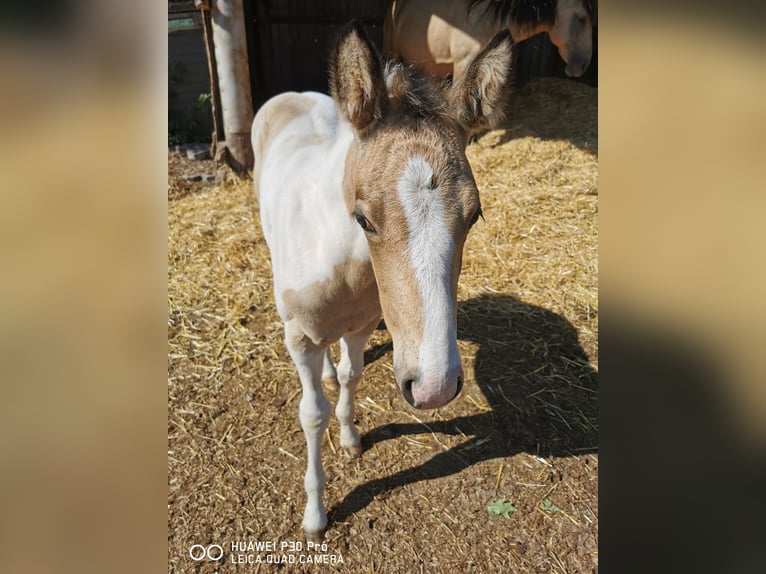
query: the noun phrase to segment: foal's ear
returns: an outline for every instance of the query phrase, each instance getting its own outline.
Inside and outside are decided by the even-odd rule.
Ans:
[[[463,76],[456,81],[451,88],[448,96],[453,117],[470,133],[488,127],[496,126],[505,117],[505,109],[510,93],[511,70],[513,55],[513,41],[508,30],[504,29],[475,57]]]
[[[329,68],[329,83],[331,95],[338,105],[341,112],[361,135],[368,133],[385,113],[388,100],[381,60],[375,48],[357,19],[347,25],[341,33],[330,57]]]

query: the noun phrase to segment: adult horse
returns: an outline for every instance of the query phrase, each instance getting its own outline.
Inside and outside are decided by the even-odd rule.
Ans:
[[[285,326],[285,343],[303,385],[298,415],[307,441],[308,461],[304,484],[308,496],[302,523],[308,539],[321,538],[328,520],[321,500],[326,482],[319,449],[330,417],[330,404],[324,394],[321,381],[327,346],[340,339],[341,358],[336,371],[340,389],[335,413],[340,423],[340,444],[352,457],[362,454],[360,435],[354,424],[354,394],[362,374],[364,345],[383,314],[394,344],[394,375],[403,398],[414,408],[429,409],[444,406],[459,394],[464,380],[456,338],[457,285],[466,235],[481,214],[478,191],[464,151],[469,134],[501,119],[507,91],[505,86],[511,61],[512,42],[507,32],[499,35],[476,58],[461,81],[448,86],[400,64],[385,68],[361,25],[353,22],[342,33],[330,59],[330,97],[316,93],[285,93],[270,99],[259,111],[253,122],[254,180],[264,235],[270,250],[276,306]]]
[[[592,54],[592,32],[593,0],[393,0],[384,20],[384,54],[389,59],[398,59],[416,65],[430,74],[460,78],[474,57],[502,29],[507,27],[516,43],[542,32],[547,32],[566,65],[565,73],[573,78],[583,74],[590,62]]]

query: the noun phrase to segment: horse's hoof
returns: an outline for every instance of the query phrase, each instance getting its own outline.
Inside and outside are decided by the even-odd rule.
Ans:
[[[361,442],[360,444],[349,446],[351,447],[343,447],[343,450],[352,458],[358,458],[362,455],[363,449]]]
[[[321,543],[324,539],[326,529],[323,529],[319,531],[312,531],[304,530],[304,535],[305,533],[306,540],[316,544]]]
[[[322,383],[325,389],[332,391],[336,391],[339,390],[339,384],[337,379],[334,375],[330,377],[322,378]]]

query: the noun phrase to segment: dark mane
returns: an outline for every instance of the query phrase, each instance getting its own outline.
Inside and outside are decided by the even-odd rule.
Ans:
[[[489,15],[497,21],[503,22],[510,20],[520,26],[534,26],[542,24],[554,25],[556,21],[556,12],[557,0],[489,0],[484,15]],[[468,14],[477,6],[486,0],[468,0]],[[582,0],[587,12],[592,18],[593,6],[593,0]]]
[[[447,111],[447,104],[444,87],[444,81],[425,74],[411,66],[400,63],[389,62],[386,66],[384,73],[391,105],[398,110],[402,117],[415,119],[436,118],[444,115]]]

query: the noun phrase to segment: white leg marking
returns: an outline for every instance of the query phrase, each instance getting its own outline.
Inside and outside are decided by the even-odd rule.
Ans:
[[[340,445],[351,457],[360,456],[362,451],[360,435],[354,424],[354,403],[355,393],[362,375],[364,360],[364,347],[369,335],[365,333],[346,336],[341,339],[341,358],[338,368],[340,391],[335,413],[340,423]]]
[[[301,330],[290,320],[285,326],[287,348],[296,366],[302,386],[302,396],[299,408],[299,417],[307,442],[307,469],[304,481],[307,499],[303,520],[303,527],[308,537],[316,537],[323,532],[327,524],[327,518],[323,505],[322,498],[326,483],[321,457],[321,443],[329,421],[331,406],[323,392],[321,382],[322,364],[325,349],[314,347],[305,350],[295,343],[301,337]]]

